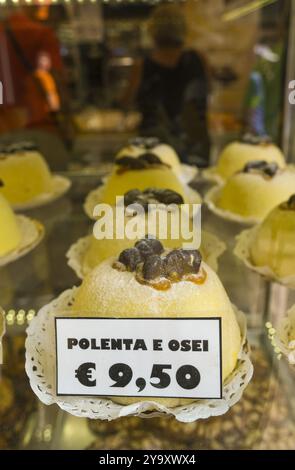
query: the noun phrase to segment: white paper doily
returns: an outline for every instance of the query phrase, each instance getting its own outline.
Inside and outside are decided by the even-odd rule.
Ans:
[[[97,204],[101,203],[101,197],[104,186],[102,185],[97,188],[89,192],[87,196],[83,206],[85,211],[87,215],[90,219],[95,220],[93,216],[93,210]],[[202,204],[202,198],[199,193],[187,185],[184,185],[184,192],[188,203],[193,204]]]
[[[68,260],[68,264],[74,271],[79,278],[83,279],[92,269],[85,259],[85,255],[90,246],[92,236],[89,235],[79,239],[71,246],[66,255]],[[226,244],[216,236],[206,231],[202,231],[202,238],[201,249],[204,260],[216,273],[218,269],[218,259],[225,250],[226,248]]]
[[[218,270],[218,261],[219,257],[223,254],[226,249],[226,244],[215,235],[210,232],[203,230],[201,236],[201,249],[204,260],[216,273]]]
[[[283,278],[279,277],[269,266],[258,266],[254,265],[251,259],[250,251],[251,243],[259,227],[257,226],[243,231],[236,237],[236,244],[233,252],[248,268],[266,278],[269,280],[279,283],[286,286],[286,287],[295,289],[295,275]]]
[[[245,217],[223,209],[219,208],[216,204],[218,197],[222,188],[218,185],[210,189],[206,194],[204,198],[204,201],[212,212],[216,215],[226,220],[236,222],[245,225],[255,225],[262,221],[261,219],[252,217]]]
[[[240,352],[236,367],[223,385],[223,398],[218,400],[214,399],[198,400],[188,405],[173,408],[169,408],[151,400],[136,403],[129,405],[119,405],[109,399],[94,397],[57,397],[55,391],[55,366],[56,362],[55,349],[54,315],[69,315],[70,310],[78,288],[74,288],[66,291],[50,303],[42,308],[34,318],[27,329],[26,350],[26,372],[29,378],[31,387],[40,400],[45,404],[49,405],[55,403],[64,410],[76,416],[94,419],[111,420],[124,416],[131,415],[141,416],[148,411],[153,411],[157,413],[173,415],[178,420],[184,422],[190,422],[223,414],[240,399],[245,388],[250,381],[253,373],[253,368],[250,358],[249,348],[246,337],[246,323],[245,316],[235,308],[241,331],[243,345]]]
[[[287,359],[290,365],[295,366],[295,304],[287,313],[287,316],[283,319],[275,330],[270,323],[266,325],[269,331],[269,336],[271,340],[277,354],[283,354]]]
[[[60,198],[70,189],[71,185],[71,181],[67,178],[63,176],[59,175],[53,175],[52,180],[52,191],[48,193],[43,193],[39,195],[33,199],[25,203],[21,204],[12,204],[13,209],[17,211],[22,210],[27,210],[39,207],[50,203]]]
[[[0,266],[3,266],[18,259],[23,256],[29,252],[38,245],[43,238],[45,230],[43,225],[39,222],[35,220],[29,218],[25,216],[20,215],[16,217],[20,228],[21,234],[21,241],[19,246],[14,250],[10,252],[4,256],[0,256]]]

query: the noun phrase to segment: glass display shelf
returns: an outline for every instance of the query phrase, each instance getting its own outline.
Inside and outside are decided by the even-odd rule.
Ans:
[[[249,339],[253,350],[254,376],[243,397],[227,414],[192,424],[182,424],[170,418],[125,418],[109,423],[74,417],[62,411],[54,405],[48,407],[39,402],[31,390],[24,369],[24,343],[28,312],[36,311],[66,289],[80,283],[75,274],[68,266],[65,255],[72,243],[92,230],[93,222],[87,218],[83,210],[83,202],[88,192],[101,182],[99,176],[80,173],[71,173],[72,187],[68,194],[50,205],[26,213],[30,216],[39,220],[45,225],[46,235],[41,244],[26,256],[0,269],[0,303],[6,312],[7,330],[4,340],[4,364],[1,369],[3,395],[0,401],[0,449],[10,448],[25,449],[82,449],[86,448],[109,449],[261,449],[295,449],[295,400],[294,396],[295,372],[283,359],[278,360],[267,336],[265,321],[271,321],[275,326],[295,300],[295,292],[273,283],[268,282],[246,268],[232,253],[235,237],[243,227],[238,224],[225,221],[210,213],[205,206],[202,210],[202,227],[210,231],[226,242],[227,248],[219,260],[219,275],[233,303],[246,313],[248,320]],[[192,185],[202,193],[209,187],[200,179],[196,179]]]

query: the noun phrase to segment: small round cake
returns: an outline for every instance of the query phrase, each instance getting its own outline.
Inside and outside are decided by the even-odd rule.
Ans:
[[[222,361],[223,381],[227,378],[236,365],[241,346],[241,334],[232,305],[218,277],[212,269],[202,261],[201,255],[198,250],[184,250],[180,249],[166,250],[158,239],[144,239],[136,242],[134,247],[122,251],[117,258],[111,258],[103,262],[87,275],[78,290],[72,308],[72,313],[77,316],[120,317],[159,317],[200,317],[204,318],[219,315],[222,320]],[[154,398],[152,399],[166,406],[174,407],[194,401],[187,399]],[[112,399],[121,404],[130,404],[143,399],[124,397],[113,397]]]
[[[242,171],[230,177],[227,181],[221,188],[218,196],[216,199],[216,206],[222,209],[243,217],[254,218],[261,221],[273,208],[290,197],[294,193],[295,183],[295,172],[287,169],[281,170],[276,163],[268,163],[264,161],[255,161],[247,164]]]
[[[84,265],[89,268],[93,268],[102,261],[116,254],[126,248],[132,247],[134,242],[146,234],[153,237],[159,238],[164,245],[168,248],[180,247],[183,243],[188,243],[193,240],[185,240],[181,235],[176,239],[172,239],[172,233],[176,234],[180,231],[179,216],[179,210],[176,211],[175,218],[172,210],[168,210],[168,206],[175,205],[176,209],[184,202],[183,197],[176,192],[168,189],[148,188],[142,192],[137,188],[127,192],[124,196],[125,215],[124,216],[124,237],[120,238],[116,236],[116,208],[114,207],[112,213],[106,215],[113,227],[112,237],[108,238],[98,239],[93,235],[88,249],[85,254],[84,261]],[[137,216],[141,222],[143,227],[143,233],[138,237],[132,239],[126,236],[126,227],[133,222],[133,213],[127,207],[134,204],[138,205],[143,209],[142,214]],[[167,234],[164,234],[157,215],[153,219],[148,217],[148,204],[156,205],[158,215],[163,212],[163,217]],[[188,221],[191,234],[193,226],[193,221]]]
[[[179,175],[181,171],[181,166],[179,158],[177,154],[173,148],[169,145],[161,142],[158,138],[154,137],[137,137],[130,140],[127,146],[121,149],[116,156],[116,160],[126,156],[129,156],[133,158],[137,158],[145,153],[151,152],[161,159],[162,162],[170,167],[175,173]]]
[[[234,174],[242,169],[248,162],[262,160],[270,163],[273,162],[277,163],[278,167],[283,168],[287,165],[286,164],[284,157],[280,149],[275,145],[271,141],[268,137],[257,137],[247,134],[239,141],[233,142],[226,146],[220,155],[219,159],[216,166],[216,171],[223,179],[227,179]]]
[[[4,195],[11,204],[22,204],[30,201],[41,194],[50,192],[52,189],[52,176],[46,162],[34,144],[22,142],[0,148],[0,177],[4,184],[0,189],[0,193]]]
[[[156,154],[147,152],[141,155],[137,158],[126,156],[117,159],[113,170],[102,188],[101,201],[103,203],[114,205],[116,204],[116,196],[123,195],[131,189],[136,188],[143,190],[150,187],[161,188],[165,189],[168,188],[175,191],[184,197],[184,190],[183,186],[175,174],[168,165],[164,164]]]
[[[251,259],[254,265],[259,266],[268,266],[278,277],[285,278],[291,276],[295,276],[295,193],[288,201],[281,204],[271,211],[264,220],[257,228],[251,241],[250,250]]]
[[[0,194],[0,250],[0,256],[4,256],[16,249],[19,245],[21,241],[21,234],[20,229],[18,225],[17,219],[14,213],[5,198]]]

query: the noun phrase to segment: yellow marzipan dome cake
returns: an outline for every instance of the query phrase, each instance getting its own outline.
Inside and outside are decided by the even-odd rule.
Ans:
[[[146,235],[158,238],[167,248],[177,248],[182,247],[184,243],[191,243],[196,249],[200,240],[201,242],[200,251],[205,261],[215,270],[217,270],[217,258],[224,250],[221,243],[212,235],[205,231],[199,232],[200,227],[195,226],[195,232],[193,235],[193,221],[191,217],[192,213],[188,213],[187,227],[191,236],[189,239],[186,234],[182,232],[182,225],[179,224],[179,210],[174,213],[167,209],[167,205],[174,204],[177,206],[184,203],[182,197],[177,193],[173,191],[165,189],[148,188],[144,191],[132,190],[125,194],[124,233],[124,237],[121,238],[116,235],[116,207],[106,214],[103,220],[103,224],[110,222],[112,229],[110,238],[100,238],[94,233],[89,238],[89,242],[80,259],[83,276],[105,259],[114,256],[119,252],[125,249],[133,246],[134,242]],[[157,214],[163,213],[164,224],[167,229],[166,233],[163,233],[158,216],[152,219],[148,219],[147,211],[137,217],[141,222],[144,229],[140,235],[132,239],[126,235],[126,226],[133,222],[133,217],[126,207],[130,204],[138,203],[144,208],[150,201],[161,204],[161,210],[157,205]],[[217,251],[212,251],[212,244],[214,244]],[[175,234],[179,235],[176,239]]]
[[[101,190],[101,203],[116,205],[116,196],[121,196],[130,190],[136,188],[140,190],[144,190],[151,187],[164,189],[168,188],[178,193],[184,198],[184,190],[183,186],[175,174],[167,165],[163,164],[155,154],[151,153],[145,153],[138,158],[128,157],[123,157],[116,161],[116,165]]]
[[[0,194],[0,250],[0,256],[3,256],[16,249],[21,241],[21,234],[16,217],[13,211],[4,197]]]
[[[225,184],[221,188],[216,201],[216,206],[222,209],[244,217],[250,217],[262,220],[273,208],[290,197],[294,193],[295,183],[295,172],[287,169],[283,170],[279,169],[275,163],[267,163],[262,161],[250,162],[245,166],[244,170],[230,177]]]
[[[3,182],[4,186],[0,188],[0,192],[6,197],[11,204],[20,204],[28,202],[32,200],[39,195],[43,193],[49,193],[52,188],[52,176],[45,160],[33,144],[24,142],[10,145],[0,149],[0,178]]]
[[[162,209],[167,216],[167,226],[167,237],[161,237],[158,217],[148,224],[147,209],[143,214],[139,216],[144,228],[143,232],[139,238],[149,233],[149,235],[160,239],[163,244],[168,248],[179,247],[183,242],[187,242],[191,241],[180,238],[176,240],[171,238],[171,223],[177,224],[179,219],[173,217],[173,213],[166,211],[167,205],[174,204],[178,206],[184,203],[182,196],[174,191],[167,189],[148,188],[143,191],[136,189],[127,192],[124,196],[124,201],[125,207],[131,204],[138,204],[143,208],[147,208],[147,204],[152,203],[157,205],[162,204]],[[92,236],[89,248],[85,254],[84,262],[89,268],[93,268],[102,261],[116,254],[126,248],[133,246],[135,239],[132,240],[125,235],[123,239],[116,237],[116,208],[114,207],[112,212],[109,217],[113,226],[113,238],[107,239],[98,239]],[[131,214],[125,208],[124,229],[131,222],[133,218]],[[192,223],[190,221],[189,230],[192,231]],[[178,233],[178,228],[179,223],[176,228]]]
[[[250,250],[251,261],[257,266],[268,266],[278,276],[282,278],[291,276],[295,276],[295,193],[288,201],[281,204],[270,212],[257,229],[251,241]]]
[[[129,156],[135,158],[137,158],[143,154],[149,152],[151,152],[157,156],[164,164],[169,165],[172,170],[178,175],[181,171],[181,167],[179,158],[176,152],[171,146],[161,142],[158,138],[152,137],[137,137],[130,140],[128,145],[120,150],[115,159],[119,159],[125,156]]]
[[[216,167],[216,171],[223,179],[227,179],[234,174],[242,169],[248,162],[262,160],[270,163],[275,162],[280,168],[284,168],[286,164],[284,157],[280,149],[266,138],[255,137],[246,135],[240,142],[236,141],[231,143],[226,146],[220,155]]]
[[[235,367],[241,346],[241,339],[240,330],[232,306],[223,286],[214,271],[202,261],[199,251],[195,250],[164,250],[163,246],[158,239],[144,239],[137,242],[133,248],[122,251],[118,258],[110,258],[99,265],[87,275],[78,290],[72,308],[73,315],[81,316],[116,317],[201,317],[220,316],[222,320],[222,359],[223,379],[226,379]],[[172,407],[190,402],[194,400],[184,399],[152,398],[157,402]],[[114,401],[123,404],[135,403],[139,398],[119,397],[112,397]]]

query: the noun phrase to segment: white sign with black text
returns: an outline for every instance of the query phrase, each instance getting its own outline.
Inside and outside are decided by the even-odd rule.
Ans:
[[[56,335],[56,395],[87,396],[108,396],[191,398],[195,399],[222,398],[221,318],[110,318],[89,318],[57,317],[55,321]]]

